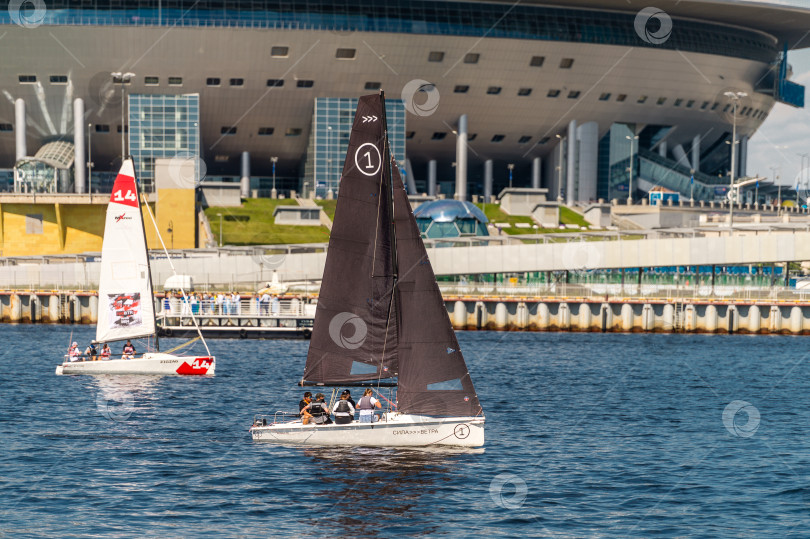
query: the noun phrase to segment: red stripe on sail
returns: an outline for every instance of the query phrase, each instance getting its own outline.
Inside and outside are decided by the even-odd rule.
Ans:
[[[124,175],[119,173],[115,180],[111,196],[110,202],[138,208],[137,193],[134,177]]]

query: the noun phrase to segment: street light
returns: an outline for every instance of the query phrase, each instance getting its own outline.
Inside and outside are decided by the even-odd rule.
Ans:
[[[629,177],[628,200],[628,205],[632,205],[632,186],[633,172],[634,150],[634,141],[639,139],[638,135],[632,136],[626,134],[626,139],[630,140],[630,156]]]
[[[91,133],[92,123],[88,123],[87,136],[87,140],[88,154],[87,158],[88,178],[88,193],[92,202],[92,169],[94,165],[92,161],[91,140]]]
[[[271,198],[273,199],[277,198],[276,181],[276,165],[278,161],[278,157],[274,156],[270,158],[272,164],[273,184],[271,194]]]
[[[223,214],[221,213],[216,213],[219,217],[219,247],[223,247],[222,234],[222,218]]]
[[[731,196],[729,214],[729,219],[730,235],[733,228],[733,210],[736,199],[734,188],[736,165],[736,120],[737,110],[740,99],[749,95],[745,92],[740,91],[736,92],[728,91],[723,94],[733,101],[733,126],[731,146],[731,160],[730,183],[730,194]]]
[[[796,190],[796,203],[797,207],[800,207],[799,192],[800,186],[806,185],[804,175],[805,177],[804,159],[810,157],[810,154],[806,153],[797,153],[801,158],[800,172],[799,179],[797,179]],[[810,159],[807,160],[810,161]]]
[[[780,167],[768,167],[771,169],[773,177],[773,183],[778,185],[778,191],[777,200],[778,204],[777,207],[777,211],[781,211],[781,184],[777,184],[778,177],[776,172]]]
[[[554,135],[559,140],[559,144],[558,142],[560,152],[558,166],[557,168],[558,172],[558,200],[562,198],[561,194],[562,192],[562,179],[563,157],[563,136],[559,134]]]
[[[111,75],[113,78],[113,83],[121,83],[122,107],[122,122],[121,127],[122,149],[122,162],[126,157],[125,134],[125,114],[126,110],[125,91],[125,84],[129,83],[136,74],[129,72],[124,73],[122,72],[112,72]]]
[[[507,165],[507,167],[509,171],[509,187],[512,188],[512,183],[514,164],[511,163]]]

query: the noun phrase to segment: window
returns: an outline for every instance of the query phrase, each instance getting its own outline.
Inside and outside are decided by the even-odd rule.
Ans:
[[[415,134],[415,131],[408,131],[406,134],[405,138],[409,140],[414,138]]]
[[[547,94],[547,97],[557,98],[560,94],[560,90],[556,89],[550,89]]]
[[[67,84],[69,78],[65,75],[51,75],[49,78],[51,84]]]
[[[492,136],[491,142],[498,143],[504,140],[505,136],[506,135],[500,134],[496,134]]]
[[[465,55],[464,59],[464,63],[469,64],[476,64],[478,63],[480,58],[480,54],[476,53],[469,53]]]
[[[350,48],[337,48],[335,57],[338,59],[354,59],[356,54],[356,49]]]
[[[442,62],[444,57],[444,52],[436,51],[432,51],[429,53],[428,60],[430,62]]]
[[[232,86],[240,87],[244,85],[244,79],[242,78],[231,78],[229,82],[231,87]]]
[[[131,77],[126,77],[128,78],[124,79],[120,76],[113,76],[113,83],[116,84],[131,84]]]
[[[0,123],[0,132],[12,132],[13,128],[12,124],[6,123]]]
[[[714,102],[710,110],[713,111],[714,111],[718,108],[719,104],[718,102]]]
[[[572,99],[577,99],[580,95],[581,92],[579,91],[573,90],[568,93],[567,98]]]
[[[148,76],[144,78],[144,84],[147,86],[155,86],[159,85],[159,77],[153,76]]]
[[[268,79],[267,82],[267,86],[270,87],[280,87],[284,86],[284,80],[282,79]]]
[[[473,134],[469,134],[467,139],[468,141],[469,142],[475,140],[477,137],[477,133],[471,133]]]
[[[673,106],[678,107],[682,104],[683,100],[679,98],[677,98],[674,102]]]
[[[43,214],[26,214],[26,234],[43,234]]]
[[[545,57],[541,56],[533,56],[530,61],[530,66],[533,67],[542,67],[545,59]]]
[[[221,79],[216,77],[210,77],[206,79],[206,85],[209,86],[220,86],[221,84]]]
[[[727,113],[731,106],[730,104],[726,104],[722,111],[723,113]]]
[[[454,93],[467,93],[469,89],[469,85],[456,85],[454,88]]]
[[[704,101],[701,105],[700,109],[703,110],[704,110],[708,107],[709,103],[708,101]]]
[[[532,89],[530,88],[520,88],[517,93],[518,96],[528,96],[532,93]]]
[[[444,140],[447,134],[446,132],[434,132],[432,136],[431,140]]]
[[[542,138],[537,142],[540,144],[546,144],[550,139],[551,138],[547,136]]]
[[[96,124],[95,127],[95,132],[100,133],[109,133],[110,131],[110,126],[105,124]]]
[[[657,100],[656,104],[660,106],[665,104],[665,103],[667,99],[666,97],[659,97]]]
[[[260,127],[258,130],[258,135],[263,136],[268,136],[273,135],[274,131],[274,127]]]
[[[623,102],[626,100],[627,96],[626,94],[619,94],[618,96],[617,94],[616,101],[619,102]]]
[[[743,107],[740,113],[740,115],[746,115],[746,113],[749,109],[749,107],[745,106],[747,107]]]
[[[637,104],[643,104],[647,101],[648,97],[649,96],[643,95],[637,99]]]
[[[300,136],[302,133],[302,128],[288,128],[286,131],[285,136]]]
[[[122,129],[120,123],[117,127],[116,131],[120,134]],[[127,133],[129,132],[129,127],[128,125],[124,127],[124,132]]]
[[[533,137],[525,135],[523,136],[521,136],[518,141],[519,144],[523,144],[528,143],[531,139]]]
[[[19,75],[18,79],[20,83],[27,84],[33,84],[37,82],[37,77],[34,75]]]
[[[601,94],[598,99],[601,101],[606,101],[610,99],[611,94],[609,93],[601,93]]]
[[[688,100],[686,104],[686,108],[692,108],[695,102],[695,100]]]
[[[381,87],[381,83],[379,82],[366,82],[365,85],[365,90],[379,90]]]
[[[216,156],[215,154],[215,162],[221,163],[228,162],[230,158],[228,155],[217,154]]]
[[[289,56],[289,47],[283,46],[272,46],[271,49],[271,57],[280,58],[285,58]]]
[[[237,132],[237,127],[235,126],[225,126],[221,127],[221,134],[224,135],[235,135]]]
[[[502,89],[501,87],[494,86],[490,86],[487,90],[487,94],[492,95],[499,95]]]
[[[311,88],[315,85],[313,80],[298,80],[297,83],[297,87],[300,88]]]
[[[183,82],[183,81],[182,77],[169,77],[168,82],[169,86],[182,86]]]
[[[574,63],[574,59],[570,58],[563,58],[560,63],[559,67],[562,69],[570,69]]]

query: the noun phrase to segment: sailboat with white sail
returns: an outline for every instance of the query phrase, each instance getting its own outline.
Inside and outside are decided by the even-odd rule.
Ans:
[[[452,326],[397,167],[391,158],[387,132],[384,94],[359,98],[343,172],[309,350],[301,386],[396,388],[396,398],[376,422],[318,425],[282,414],[256,419],[250,430],[253,440],[295,444],[412,447],[437,446],[481,447],[484,443],[484,415]]]
[[[136,355],[131,359],[123,359],[121,354],[110,355],[109,359],[92,360],[67,356],[56,368],[56,374],[141,374],[164,375],[215,375],[215,357],[210,354],[206,345],[206,356],[189,357],[160,352],[156,330],[154,298],[142,209],[132,159],[125,159],[116,178],[107,210],[100,266],[98,319],[95,343],[104,343],[154,337],[155,351]]]

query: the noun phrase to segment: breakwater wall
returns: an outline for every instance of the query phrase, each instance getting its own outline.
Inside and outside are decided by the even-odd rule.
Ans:
[[[741,300],[690,298],[653,299],[649,298],[621,298],[597,299],[589,297],[504,298],[444,297],[453,328],[460,330],[623,332],[676,332],[810,335],[810,302],[787,300]],[[0,323],[70,323],[93,324],[98,320],[98,295],[90,292],[37,291],[0,291]]]

